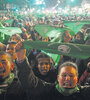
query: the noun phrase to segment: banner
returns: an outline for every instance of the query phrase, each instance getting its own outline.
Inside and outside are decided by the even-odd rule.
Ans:
[[[23,48],[28,49],[28,48],[32,48],[45,51],[45,52],[50,53],[62,55],[69,56],[77,58],[86,59],[90,57],[90,45],[80,44],[66,43],[61,43],[51,42],[37,41],[32,41],[26,40],[28,41],[24,41],[23,44]]]

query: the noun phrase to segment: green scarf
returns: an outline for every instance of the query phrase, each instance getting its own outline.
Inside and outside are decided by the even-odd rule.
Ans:
[[[0,94],[1,94],[6,91],[6,90],[13,81],[14,77],[14,74],[12,73],[10,73],[8,78],[6,78],[4,82],[0,84]]]
[[[68,96],[74,93],[79,92],[79,88],[76,84],[75,88],[70,88],[72,89],[60,87],[58,83],[56,86],[56,88],[59,92],[65,96]]]

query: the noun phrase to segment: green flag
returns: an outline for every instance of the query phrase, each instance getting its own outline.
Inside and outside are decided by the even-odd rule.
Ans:
[[[51,31],[55,29],[55,27],[47,25],[41,24],[40,25],[36,25],[34,28],[42,37],[46,38],[46,36],[47,38],[46,33]]]
[[[43,52],[53,59],[53,60],[55,64],[54,66],[56,67],[58,64],[60,60],[61,56],[57,54],[48,53],[43,51],[41,52]]]
[[[9,27],[1,28],[0,26],[0,32],[5,34],[6,35],[12,36],[14,34],[18,33],[22,33],[21,29],[17,27]]]
[[[74,33],[71,29],[70,29],[66,27],[62,28],[57,27],[53,26],[46,25],[42,24],[43,25],[37,25],[35,26],[35,30],[39,32],[39,34],[43,37],[50,37],[51,39],[51,37],[55,38],[50,41],[52,42],[56,42],[60,43],[62,41],[63,33],[68,30],[69,30],[70,33],[73,37]],[[60,55],[56,54],[48,53],[46,54],[48,55],[54,60],[56,67],[60,59]]]
[[[74,35],[75,34],[71,29],[67,27],[61,28],[53,26],[41,24],[42,25],[36,25],[34,28],[41,36],[45,38],[48,37],[58,37],[59,33],[60,35],[61,33],[67,31],[65,30],[69,30],[71,35]]]
[[[75,34],[79,31],[80,31],[81,28],[86,24],[90,24],[90,21],[64,21],[64,25],[68,26],[69,28],[75,32]]]
[[[51,53],[63,55],[74,57],[78,58],[85,59],[90,57],[90,45],[80,44],[66,43],[61,43],[51,42],[37,41],[30,41],[28,40],[23,42],[23,46],[25,49],[32,48],[42,50],[46,52]]]
[[[13,19],[11,20],[6,20],[5,23],[10,23],[8,24],[12,25]]]
[[[46,36],[51,38],[54,37],[58,37],[60,34],[61,33],[60,30],[53,30],[51,31],[47,33],[46,32]]]

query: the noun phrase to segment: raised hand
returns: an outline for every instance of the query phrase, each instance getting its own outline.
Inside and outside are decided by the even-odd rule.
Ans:
[[[16,51],[17,61],[21,61],[25,59],[26,55],[26,49],[22,49],[23,43],[24,40],[22,40],[17,43],[15,48],[17,52]]]

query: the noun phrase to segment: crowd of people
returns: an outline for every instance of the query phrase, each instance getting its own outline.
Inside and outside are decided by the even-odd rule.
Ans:
[[[90,57],[87,59],[82,59],[70,57],[71,56],[60,55],[61,57],[59,60],[57,67],[52,57],[49,56],[45,53],[40,50],[37,50],[33,48],[29,50],[23,49],[23,43],[25,40],[34,41],[43,41],[47,42],[52,40],[52,38],[47,37],[45,38],[40,35],[33,27],[37,24],[43,24],[61,28],[65,28],[63,20],[68,20],[72,17],[70,16],[66,17],[60,16],[46,16],[41,18],[37,17],[36,19],[32,16],[24,16],[23,19],[19,18],[19,19],[15,16],[7,14],[6,16],[0,16],[0,20],[2,20],[2,23],[4,27],[18,27],[22,30],[21,34],[16,33],[6,39],[2,42],[0,41],[0,100],[51,100],[79,100],[89,100],[90,98]],[[90,45],[90,24],[85,24],[80,30],[78,33],[72,36],[69,31],[70,30],[66,30],[60,38],[62,43],[68,43]],[[73,16],[72,18],[74,18],[72,20],[76,21],[77,19],[80,21],[85,20],[85,17],[78,17]],[[13,19],[12,24],[6,23],[5,22],[6,20],[10,20]],[[60,21],[55,21],[55,19],[57,19]],[[0,34],[0,39],[1,41],[1,32]]]

